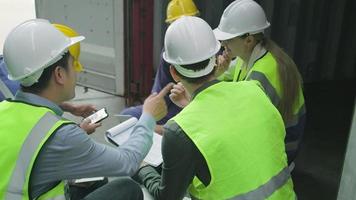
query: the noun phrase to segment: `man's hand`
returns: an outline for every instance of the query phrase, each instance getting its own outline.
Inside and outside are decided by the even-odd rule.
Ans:
[[[223,52],[223,55],[219,55],[217,61],[217,67],[214,75],[216,76],[214,77],[218,77],[222,74],[228,69],[231,62],[231,58],[225,49]]]
[[[60,105],[60,106],[64,111],[69,112],[75,116],[84,117],[84,118],[94,113],[96,110],[95,106],[91,104],[82,104],[76,105],[71,103],[65,102],[61,104]]]
[[[147,166],[150,166],[150,164],[144,161],[142,161],[139,168],[140,169]]]
[[[178,106],[182,108],[183,108],[188,105],[191,99],[191,97],[189,93],[187,91],[182,84],[182,83],[178,82],[180,83],[178,83],[174,85],[172,91],[171,89],[171,93],[169,96],[172,102]]]
[[[158,94],[156,93],[151,94],[145,101],[143,107],[143,112],[149,113],[150,114],[154,117],[156,121],[158,121],[164,117],[167,113],[167,106],[165,102],[164,98],[169,92],[173,86],[173,83],[170,83],[164,87]]]
[[[100,127],[103,124],[99,123],[91,123],[90,119],[85,119],[87,120],[83,120],[80,125],[80,127],[84,130],[85,130],[88,135],[93,134],[91,133],[95,132],[96,128]]]
[[[156,125],[155,129],[154,130],[157,134],[162,135],[163,135],[163,130],[164,132],[163,125]]]

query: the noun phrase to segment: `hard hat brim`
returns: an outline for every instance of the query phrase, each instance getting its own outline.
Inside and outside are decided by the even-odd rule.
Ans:
[[[233,38],[239,36],[238,34],[232,34],[221,31],[219,28],[217,28],[213,30],[215,36],[217,40],[222,41],[228,40]]]
[[[231,39],[235,37],[241,36],[247,33],[252,34],[263,33],[265,29],[269,27],[270,25],[270,24],[267,20],[266,23],[263,27],[259,28],[261,29],[253,30],[246,30],[246,31],[233,34],[221,31],[218,27],[213,30],[215,36],[217,40],[221,41],[225,41]]]
[[[14,77],[9,74],[8,73],[8,78],[11,80],[17,81],[29,76],[30,76],[37,72],[41,70],[43,70],[50,65],[58,61],[62,56],[58,56],[58,58],[51,61],[50,61],[44,65],[40,68],[36,70],[31,73],[22,76],[16,77]],[[65,49],[63,49],[59,55],[63,55],[64,52],[68,50],[69,47],[85,39],[85,37],[83,36],[78,36],[76,37],[71,37],[69,38],[70,42],[68,44]]]
[[[211,55],[210,55],[203,57],[198,57],[194,59],[190,60],[185,60],[184,62],[182,61],[180,62],[174,59],[171,59],[167,54],[165,50],[163,53],[163,58],[167,63],[175,65],[175,64],[182,65],[187,65],[197,63],[205,60],[210,58],[218,53],[221,47],[221,43],[218,41],[216,41],[216,45],[214,51],[211,52]]]
[[[86,38],[83,36],[77,36],[75,37],[70,37],[70,39],[71,41],[69,46],[67,47],[69,47],[75,44],[84,40]]]

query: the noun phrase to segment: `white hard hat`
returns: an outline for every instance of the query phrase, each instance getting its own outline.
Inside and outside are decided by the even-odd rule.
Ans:
[[[12,30],[7,37],[4,44],[3,55],[4,53],[4,60],[7,66],[9,73],[9,79],[14,80],[20,80],[21,84],[25,86],[29,86],[37,82],[44,69],[49,66],[60,60],[69,47],[83,40],[84,36],[72,37],[68,37],[66,36],[52,25],[49,21],[42,19],[31,19],[19,25]]]
[[[270,26],[270,24],[267,20],[265,14],[263,10],[259,4],[252,0],[236,0],[229,5],[225,10],[220,20],[219,26],[215,30],[214,28],[214,33],[217,39],[221,41],[227,40],[232,38],[246,34],[246,33],[253,34],[259,33]]]
[[[211,28],[203,19],[197,17],[191,16],[183,16],[177,20],[172,23],[168,28],[165,35],[165,51],[163,55],[164,60],[169,63],[175,65],[185,65],[197,63],[208,59],[215,55],[219,51],[221,46],[219,41],[215,37]]]

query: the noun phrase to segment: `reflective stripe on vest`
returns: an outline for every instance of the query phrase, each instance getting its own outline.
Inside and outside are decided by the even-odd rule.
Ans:
[[[4,142],[0,145],[0,151],[3,155],[0,159],[0,164],[2,167],[0,185],[0,199],[15,199],[28,200],[30,193],[29,183],[32,170],[36,159],[41,149],[50,136],[63,124],[74,123],[63,119],[53,113],[53,111],[45,107],[35,106],[22,102],[5,100],[5,101],[0,102],[0,121],[3,121],[0,125],[0,141]],[[62,197],[64,198],[64,184],[59,184],[41,196],[46,196],[46,198],[36,198],[39,199],[50,199]]]
[[[14,97],[12,93],[3,81],[0,79],[0,91],[6,99],[13,99],[13,97]]]
[[[281,82],[278,71],[278,64],[273,56],[269,51],[265,55],[255,62],[248,74],[246,80],[257,80],[264,89],[265,92],[268,96],[273,104],[278,108],[281,101],[282,94],[283,94]],[[286,150],[288,154],[290,160],[294,159],[292,152],[297,152],[301,138],[303,134],[303,129],[298,130],[298,132],[291,132],[289,128],[296,126],[300,126],[304,127],[304,120],[301,118],[306,114],[303,92],[300,84],[297,98],[293,100],[295,102],[291,105],[292,109],[292,114],[291,119],[284,121],[286,129],[287,139],[285,140]]]
[[[266,199],[270,196],[277,190],[281,187],[286,184],[286,183],[290,177],[290,171],[289,167],[285,167],[284,169],[275,176],[273,177],[266,183],[256,189],[245,194],[242,194],[232,198],[230,199],[237,200],[259,200]]]
[[[263,57],[256,61],[250,70],[247,75],[246,80],[255,80],[259,81],[261,85],[264,89],[266,94],[267,94],[271,101],[277,108],[281,101],[282,89],[278,72],[278,66],[273,56],[269,51]],[[302,90],[300,86],[298,99],[295,100],[295,105],[293,105],[293,111],[294,115],[291,120],[285,123],[286,128],[296,125],[299,121],[301,116],[306,113],[305,108],[304,99]]]
[[[265,91],[265,92],[268,96],[272,102],[275,106],[279,105],[280,99],[280,98],[277,93],[276,90],[264,74],[258,71],[252,71],[248,77],[247,80],[258,80],[261,84]]]
[[[30,163],[35,154],[38,147],[51,128],[60,120],[57,116],[49,112],[47,112],[34,127],[29,134],[24,143],[21,149],[18,159],[17,159],[15,168],[13,171],[7,190],[6,199],[17,200],[21,200],[23,197],[22,191],[25,186],[28,171],[26,170],[30,168]]]

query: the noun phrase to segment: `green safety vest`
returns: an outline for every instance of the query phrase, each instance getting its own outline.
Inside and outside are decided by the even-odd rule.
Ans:
[[[250,80],[257,80],[261,84],[265,91],[265,92],[271,100],[274,105],[278,107],[280,100],[282,96],[282,87],[279,76],[278,71],[278,66],[276,60],[270,52],[267,52],[263,57],[256,61],[249,71],[241,68],[243,64],[242,59],[238,59],[235,67],[234,72],[233,81]],[[293,109],[293,113],[294,115],[291,120],[285,123],[286,128],[291,127],[297,124],[299,120],[300,116],[306,113],[302,88],[300,85],[299,90],[299,98],[294,102]]]
[[[59,117],[51,110],[45,107],[35,106],[20,102],[11,101],[4,101],[0,103],[0,139],[1,143],[0,148],[0,164],[1,168],[0,173],[0,199],[13,200],[30,200],[29,194],[30,186],[29,179],[36,159],[42,147],[50,136],[63,124],[72,123]],[[65,199],[64,194],[64,183],[58,180],[58,185],[37,199],[42,200],[46,199],[57,200]]]
[[[257,200],[261,199],[278,200],[290,200],[296,198],[293,189],[293,185],[288,168],[284,145],[285,130],[283,121],[278,111],[271,103],[257,83],[252,81],[244,81],[240,82],[221,82],[213,85],[198,93],[190,103],[176,116],[172,119],[179,125],[194,143],[204,157],[208,166],[211,177],[209,185],[205,186],[196,176],[188,189],[190,194],[199,199],[218,199]]]
[[[278,107],[280,100],[282,96],[282,88],[278,72],[278,66],[276,60],[270,52],[266,52],[264,56],[256,61],[249,71],[247,71],[247,68],[242,68],[243,64],[242,59],[238,58],[235,66],[228,69],[224,74],[219,77],[219,80],[230,81],[256,80],[263,88],[265,92],[275,106]],[[299,88],[299,98],[294,102],[293,109],[293,116],[290,121],[286,122],[285,123],[286,128],[292,127],[298,124],[300,117],[306,113],[303,93],[301,85]],[[286,146],[287,151],[293,151],[297,149],[299,145],[299,140],[294,141],[287,141]]]

